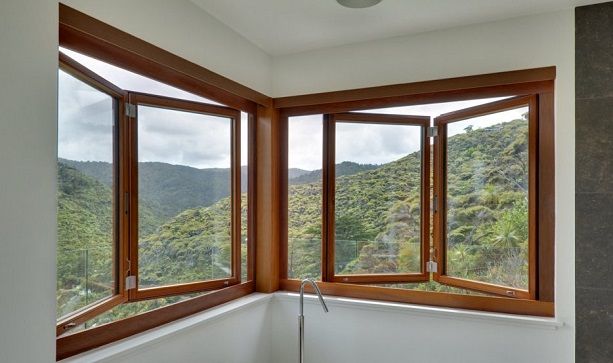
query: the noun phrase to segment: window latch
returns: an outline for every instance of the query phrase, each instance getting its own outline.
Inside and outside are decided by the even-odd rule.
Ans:
[[[428,261],[426,265],[426,268],[427,272],[437,273],[438,272],[437,263],[438,262],[432,261]]]
[[[433,137],[431,138],[438,136],[438,128],[437,126],[427,127],[427,137]]]

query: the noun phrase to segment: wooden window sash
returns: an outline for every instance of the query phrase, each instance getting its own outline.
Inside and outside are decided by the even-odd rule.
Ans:
[[[114,151],[113,162],[114,183],[113,187],[114,213],[113,234],[115,238],[113,253],[113,276],[115,283],[113,295],[95,302],[72,313],[57,321],[56,326],[56,335],[60,335],[104,312],[109,310],[118,305],[128,301],[128,294],[125,290],[125,276],[127,255],[128,227],[127,214],[120,212],[126,209],[125,200],[121,197],[127,190],[127,164],[124,159],[127,152],[127,123],[125,118],[124,103],[127,98],[127,92],[112,83],[68,56],[59,52],[59,68],[84,83],[113,98],[115,119],[113,147]]]
[[[131,236],[130,241],[130,269],[129,276],[136,280],[136,287],[129,290],[129,301],[135,301],[196,292],[220,289],[241,283],[241,204],[240,139],[241,135],[240,130],[241,116],[239,111],[232,108],[135,92],[129,92],[129,104],[136,106],[136,114],[132,116],[130,125],[131,131],[131,185],[132,191],[130,195],[132,207],[130,213]],[[197,281],[144,288],[139,288],[139,283],[138,216],[139,201],[138,194],[138,106],[144,106],[210,115],[230,119],[231,125],[231,263],[231,275],[226,278]]]
[[[434,119],[434,123],[438,130],[438,135],[435,139],[434,146],[434,188],[438,203],[434,213],[434,228],[433,232],[436,261],[439,269],[433,274],[433,280],[446,285],[509,297],[525,299],[535,299],[537,295],[537,275],[536,271],[537,261],[537,212],[538,138],[538,107],[536,95],[529,96],[519,96],[472,107],[444,114]],[[528,290],[451,276],[447,272],[447,175],[447,124],[504,111],[529,106],[529,156],[529,174],[528,178],[529,216],[529,267]]]
[[[322,209],[322,275],[323,281],[334,282],[369,284],[380,283],[423,282],[429,281],[429,274],[426,270],[426,264],[429,259],[430,241],[429,235],[430,165],[430,151],[427,130],[430,124],[430,117],[371,113],[339,113],[324,115],[324,149],[323,160],[324,194]],[[385,124],[390,125],[409,125],[421,127],[421,213],[420,230],[421,250],[420,272],[416,273],[357,274],[336,274],[335,269],[335,161],[335,131],[337,123]]]

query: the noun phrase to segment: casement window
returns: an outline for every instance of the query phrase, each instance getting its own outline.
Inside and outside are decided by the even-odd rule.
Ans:
[[[367,102],[353,101],[281,108],[281,120],[284,124],[284,188],[282,206],[288,211],[282,227],[281,284],[284,289],[295,290],[299,279],[307,277],[321,279],[324,292],[337,295],[537,315],[553,315],[553,261],[550,211],[538,209],[551,205],[553,186],[544,181],[551,181],[553,161],[549,131],[553,131],[552,102],[552,82],[499,88],[434,94],[430,102],[426,96],[394,100],[373,98]]]
[[[250,119],[248,114],[69,50],[61,48],[59,79],[58,172],[57,334],[60,338],[78,336],[81,331],[94,327],[105,328],[104,324],[122,320],[164,306],[174,309],[165,319],[176,318],[192,312],[193,306],[222,303],[225,298],[211,297],[215,293],[234,295],[226,289],[252,281],[253,273],[248,251],[252,196],[248,192],[253,173],[249,171]],[[172,304],[189,299],[184,305]],[[105,74],[121,86],[100,75]]]

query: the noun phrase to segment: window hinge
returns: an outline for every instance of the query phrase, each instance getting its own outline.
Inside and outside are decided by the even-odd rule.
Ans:
[[[437,262],[432,261],[428,261],[426,265],[426,271],[429,272],[437,273],[438,272],[437,267]]]
[[[125,285],[125,289],[128,290],[130,290],[136,288],[136,276],[130,276],[126,277]]]
[[[125,103],[125,114],[127,117],[134,118],[136,117],[136,105],[128,103]]]
[[[427,127],[427,137],[434,137],[438,136],[438,128],[437,126]]]

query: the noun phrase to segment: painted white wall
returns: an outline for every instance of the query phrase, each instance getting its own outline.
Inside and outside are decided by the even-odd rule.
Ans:
[[[53,0],[25,1],[21,0],[2,0],[0,4],[0,110],[0,362],[52,362],[55,358],[55,306],[56,188],[56,169],[57,39],[57,2]]]
[[[231,79],[265,94],[271,94],[272,86],[271,57],[259,48],[188,0],[169,1],[165,0],[106,0],[102,1],[82,0],[60,0],[65,4],[173,53]]]
[[[556,98],[556,317],[566,325],[555,332],[516,328],[499,327],[494,329],[488,324],[458,322],[442,322],[437,319],[423,319],[342,310],[327,317],[332,323],[315,320],[313,324],[321,344],[311,344],[307,353],[315,355],[320,362],[333,361],[330,357],[339,357],[341,345],[322,344],[326,341],[335,343],[342,342],[354,348],[352,355],[336,361],[368,361],[372,350],[383,353],[375,361],[382,362],[401,362],[398,349],[423,352],[421,357],[426,357],[426,351],[433,351],[439,358],[451,353],[455,357],[470,357],[472,362],[529,362],[534,351],[546,361],[569,362],[574,361],[574,234],[574,123],[574,10],[569,10],[410,36],[308,52],[275,58],[273,62],[274,75],[273,88],[275,97],[428,80],[555,65],[557,69]],[[276,348],[287,346],[284,339],[292,339],[281,322],[285,319],[294,320],[281,304],[274,326],[279,332],[274,339]],[[441,346],[452,347],[447,353],[432,345],[431,332],[441,333],[437,340]],[[485,361],[476,354],[485,345],[492,354]],[[290,358],[281,351],[276,361],[283,362]],[[380,337],[390,337],[383,347],[371,343],[383,341]],[[493,359],[495,351],[501,353]],[[384,329],[392,329],[389,335]],[[421,363],[429,360],[414,360]]]
[[[535,362],[554,363],[571,362],[572,358],[560,340],[560,333],[553,325],[499,319],[494,317],[464,316],[460,313],[437,311],[426,312],[408,308],[379,307],[345,301],[332,298],[328,299],[329,313],[324,314],[316,298],[307,298],[305,302],[305,361],[323,363],[349,362],[356,363],[439,363],[443,362],[466,363],[530,363]],[[297,324],[298,298],[277,294],[273,300],[273,362],[278,363],[297,361],[298,351],[298,337]]]
[[[170,362],[191,363],[270,363],[272,354],[272,316],[271,305],[272,295],[255,293],[194,315],[108,345],[61,361],[61,363],[123,363],[166,363]]]

